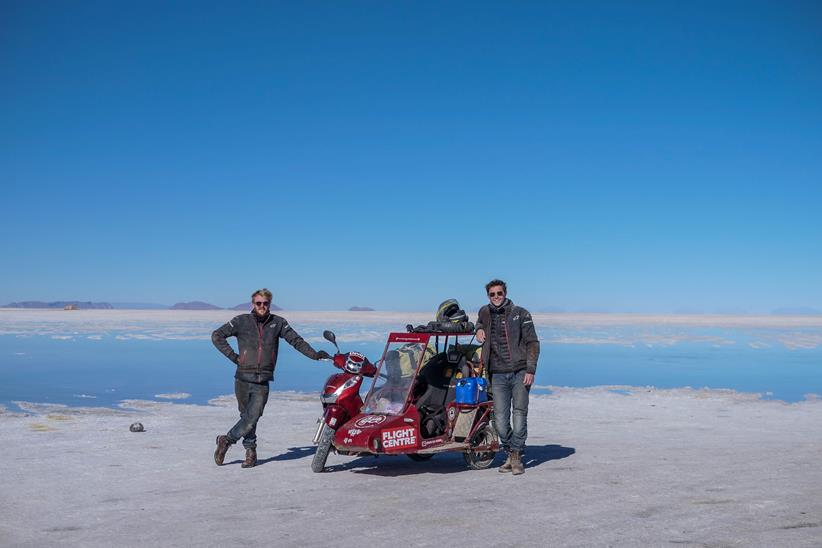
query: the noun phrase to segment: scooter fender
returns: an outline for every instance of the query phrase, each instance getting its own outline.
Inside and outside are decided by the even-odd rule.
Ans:
[[[328,405],[324,412],[323,420],[331,429],[337,430],[345,421],[349,413],[342,406],[336,405]]]

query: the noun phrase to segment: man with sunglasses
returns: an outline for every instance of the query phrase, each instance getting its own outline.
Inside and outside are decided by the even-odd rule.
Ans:
[[[476,326],[476,338],[483,345],[481,354],[490,374],[494,406],[494,422],[502,447],[508,454],[506,461],[499,467],[499,472],[511,472],[515,475],[524,474],[524,466],[521,459],[527,436],[527,417],[530,388],[534,380],[540,348],[538,339],[531,315],[526,309],[515,305],[507,297],[507,287],[504,281],[495,278],[485,286],[490,303],[480,309]],[[511,422],[511,412],[513,406],[513,428]]]
[[[315,360],[331,358],[327,351],[317,351],[293,330],[285,319],[270,312],[272,293],[264,288],[252,293],[252,313],[237,316],[212,333],[212,341],[216,348],[237,366],[235,377],[235,391],[241,418],[226,434],[218,436],[214,458],[217,465],[222,465],[227,451],[231,445],[242,439],[246,452],[242,468],[254,467],[257,461],[256,446],[256,427],[266,405],[269,393],[269,382],[272,378],[278,356],[279,338],[283,339],[308,358]],[[226,338],[237,337],[239,354],[234,351]]]

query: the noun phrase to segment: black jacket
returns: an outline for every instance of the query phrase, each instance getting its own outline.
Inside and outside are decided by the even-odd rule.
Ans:
[[[276,364],[280,337],[309,358],[317,360],[317,352],[293,330],[285,319],[271,313],[262,324],[257,321],[252,313],[237,316],[213,332],[212,341],[216,348],[238,366],[234,377],[243,381],[263,383],[272,380]],[[238,340],[239,354],[236,353],[226,339],[233,336]]]
[[[505,328],[504,336],[506,336],[511,354],[511,360],[509,364],[494,363],[493,372],[516,372],[523,369],[528,373],[535,374],[540,350],[539,342],[531,315],[526,309],[515,305],[507,298],[501,307],[504,308]],[[479,311],[476,329],[484,329],[486,337],[482,347],[482,358],[487,368],[491,355],[491,338],[490,327],[492,323],[490,305],[485,305]]]

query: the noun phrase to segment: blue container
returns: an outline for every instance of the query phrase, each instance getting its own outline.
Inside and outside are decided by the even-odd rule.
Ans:
[[[478,403],[486,402],[488,399],[488,390],[487,379],[480,377],[474,379],[478,386]]]
[[[487,382],[485,378],[478,377],[460,379],[456,384],[455,403],[467,405],[475,405],[479,403],[487,401]]]

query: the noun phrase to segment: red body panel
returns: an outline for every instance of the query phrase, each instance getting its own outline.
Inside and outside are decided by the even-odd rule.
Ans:
[[[412,427],[419,431],[419,416],[416,409],[412,406],[407,409],[406,413],[402,415],[360,414],[354,417],[341,427],[335,435],[334,444],[338,449],[346,451],[379,453],[383,452],[382,443],[382,431],[402,427]],[[374,446],[374,440],[378,440],[378,445]]]

